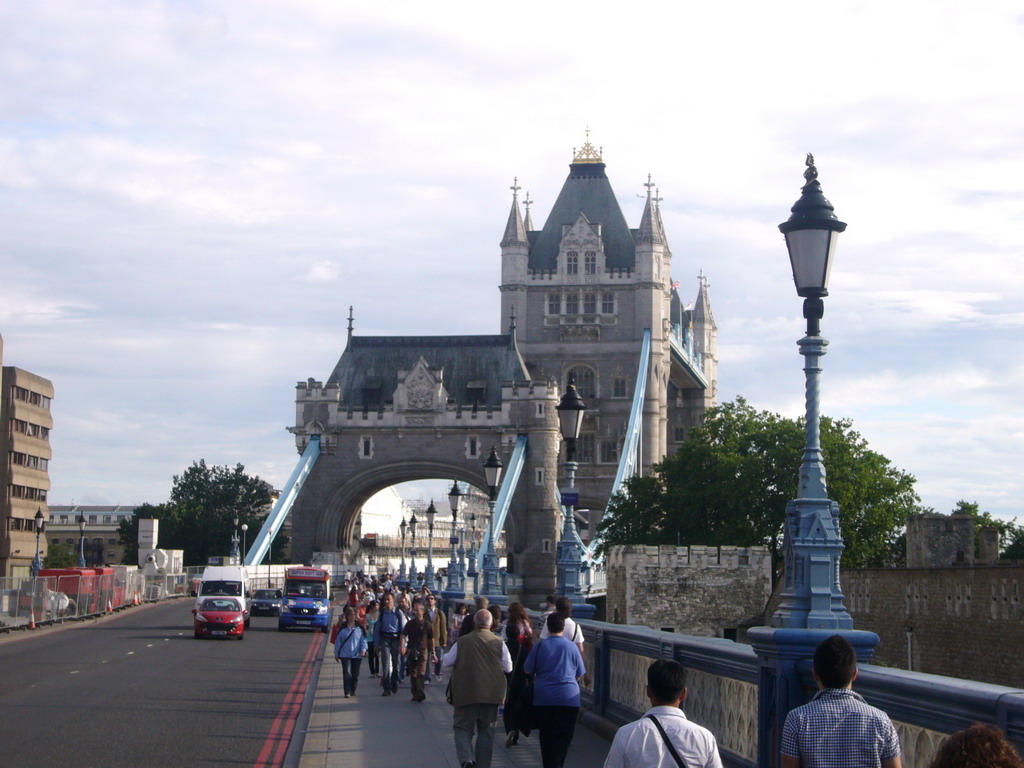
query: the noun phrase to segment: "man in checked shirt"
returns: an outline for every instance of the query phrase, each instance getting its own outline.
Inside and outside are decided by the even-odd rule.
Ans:
[[[813,673],[820,690],[810,702],[789,712],[784,725],[781,750],[783,768],[901,768],[900,745],[894,726],[886,713],[869,705],[851,687],[857,673],[855,650],[842,635],[835,635],[821,642],[814,652]]]

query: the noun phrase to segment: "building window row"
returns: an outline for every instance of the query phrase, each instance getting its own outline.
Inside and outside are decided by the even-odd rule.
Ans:
[[[16,432],[48,441],[49,433],[49,428],[19,419],[12,419],[14,431]]]
[[[580,433],[577,443],[576,458],[577,462],[582,464],[603,463],[617,463],[619,459],[619,448],[618,441],[613,439],[606,439],[598,441],[593,433]]]
[[[48,467],[48,459],[43,458],[19,452],[12,451],[10,454],[10,466],[22,466],[43,471],[47,471]]]
[[[22,387],[16,386],[12,386],[14,398],[48,410],[50,409],[50,398]]]
[[[9,531],[35,531],[35,522],[34,518],[28,518],[28,519],[11,516],[8,520],[7,526]]]
[[[596,315],[600,306],[600,314],[615,314],[615,297],[613,293],[598,294],[594,293],[566,293],[564,297],[560,294],[549,294],[547,302],[547,315],[558,315],[562,314],[571,315],[580,314],[581,303],[582,299],[582,314]]]
[[[10,494],[10,498],[26,499],[40,501],[46,501],[47,495],[47,490],[26,486],[12,484],[9,486]]]

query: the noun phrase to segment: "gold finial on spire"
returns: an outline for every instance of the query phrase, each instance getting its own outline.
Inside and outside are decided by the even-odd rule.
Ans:
[[[589,126],[585,130],[586,138],[583,147],[577,152],[575,148],[573,150],[573,163],[602,163],[603,146],[595,150],[589,139],[590,131]]]

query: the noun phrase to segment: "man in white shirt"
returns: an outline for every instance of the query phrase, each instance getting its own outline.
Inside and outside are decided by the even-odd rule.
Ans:
[[[688,768],[722,768],[715,737],[709,730],[689,721],[680,707],[687,694],[685,686],[685,668],[675,660],[656,660],[648,668],[646,692],[652,706],[643,717],[620,728],[612,744],[603,768],[673,768],[684,765]],[[673,748],[680,761],[673,755]]]

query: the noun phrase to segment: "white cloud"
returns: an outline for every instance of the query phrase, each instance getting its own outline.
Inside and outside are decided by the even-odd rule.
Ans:
[[[535,201],[534,221],[543,222],[589,123],[631,226],[639,221],[641,184],[651,172],[665,199],[663,212],[683,295],[692,299],[698,268],[709,275],[720,340],[722,398],[743,394],[756,406],[796,414],[802,409],[802,363],[794,345],[804,328],[778,226],[800,192],[803,152],[815,151],[824,189],[849,227],[841,241],[822,330],[831,341],[822,389],[828,412],[852,416],[867,437],[941,500],[966,487],[993,511],[1020,508],[1020,350],[1024,193],[1022,21],[1015,3],[910,2],[876,7],[845,1],[686,7],[684,25],[660,25],[620,7],[522,4],[515,14],[480,4],[355,6],[313,0],[258,6],[234,0],[212,6],[41,1],[0,7],[0,121],[0,315],[7,363],[52,376],[57,387],[53,499],[153,501],[194,458],[246,463],[280,484],[291,471],[294,447],[282,427],[292,419],[294,381],[330,372],[344,344],[348,305],[354,305],[356,333],[478,333],[498,330],[498,247],[514,175]],[[567,28],[576,40],[613,39],[601,52],[565,44]],[[460,311],[437,299],[458,287]]]

